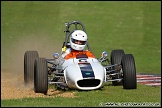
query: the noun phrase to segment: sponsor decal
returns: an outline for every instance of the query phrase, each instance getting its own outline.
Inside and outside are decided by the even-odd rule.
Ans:
[[[95,78],[94,73],[94,72],[90,63],[79,63],[78,66],[79,64],[80,68],[83,78]]]

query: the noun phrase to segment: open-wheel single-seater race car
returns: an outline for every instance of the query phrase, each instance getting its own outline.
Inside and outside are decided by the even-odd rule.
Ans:
[[[39,55],[37,51],[26,51],[24,55],[24,80],[25,84],[30,83],[28,82],[34,81],[34,89],[35,93],[42,93],[46,94],[48,90],[48,85],[51,84],[55,85],[60,88],[65,89],[92,90],[101,88],[105,86],[106,82],[112,82],[112,85],[123,85],[124,90],[125,89],[136,89],[137,87],[136,74],[136,70],[134,58],[132,54],[125,54],[124,50],[120,49],[114,50],[112,50],[110,57],[110,61],[108,58],[108,54],[105,50],[100,54],[103,55],[99,58],[90,58],[83,54],[75,57],[77,58],[65,59],[62,56],[63,52],[68,52],[71,47],[70,46],[69,38],[74,31],[79,29],[79,27],[80,27],[82,31],[86,32],[84,25],[81,22],[77,21],[74,21],[70,22],[66,22],[65,25],[66,29],[65,31],[66,37],[65,35],[65,40],[63,43],[62,50],[60,54],[56,52],[53,54],[53,58],[47,59],[43,57],[39,57]],[[86,45],[86,50],[87,50],[91,51],[88,41]]]

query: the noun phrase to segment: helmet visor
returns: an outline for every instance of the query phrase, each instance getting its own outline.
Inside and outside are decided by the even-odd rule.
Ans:
[[[82,41],[71,38],[71,41],[76,44],[81,45],[85,45],[86,43],[86,41]]]

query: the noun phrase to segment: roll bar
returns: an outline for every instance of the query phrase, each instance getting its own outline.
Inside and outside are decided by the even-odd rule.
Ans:
[[[86,31],[85,27],[81,22],[77,21],[74,21],[70,22],[66,22],[65,24],[66,30],[63,32],[66,32],[65,42],[64,42],[62,47],[62,51],[65,51],[67,46],[68,46],[69,41],[68,43],[68,41],[71,34],[76,30],[78,30],[78,25],[80,25],[81,26],[83,31],[86,33]],[[75,28],[71,31],[69,30],[71,26],[71,25],[75,25]],[[87,46],[88,50],[92,51],[91,50],[89,45],[87,40]]]

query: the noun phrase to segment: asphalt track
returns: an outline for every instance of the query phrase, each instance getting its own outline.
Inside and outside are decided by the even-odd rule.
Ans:
[[[137,83],[144,84],[150,86],[161,86],[161,75],[155,74],[147,74],[137,73],[136,78],[137,76]]]

